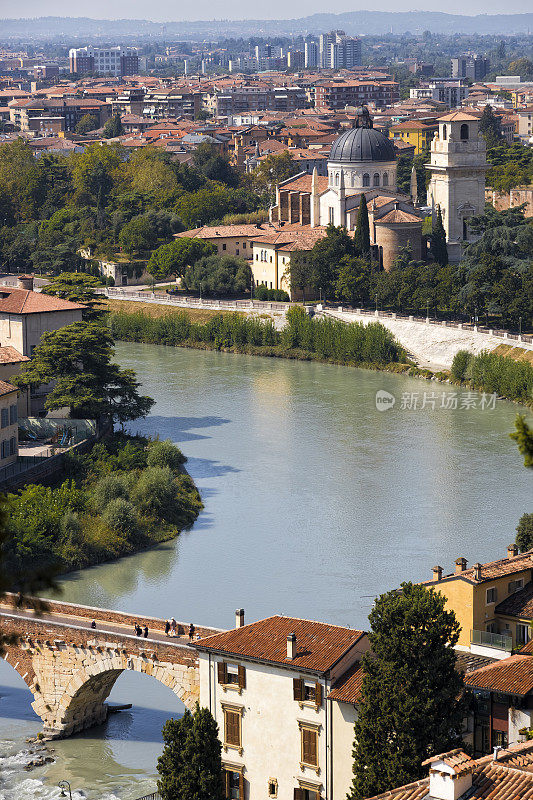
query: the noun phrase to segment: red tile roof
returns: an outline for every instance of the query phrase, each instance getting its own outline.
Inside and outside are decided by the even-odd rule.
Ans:
[[[365,634],[361,631],[323,623],[282,616],[273,616],[254,623],[206,638],[196,642],[194,646],[201,650],[207,650],[262,661],[273,662],[289,668],[324,673],[336,664],[340,658],[356,644]],[[296,634],[296,655],[294,659],[287,658],[287,635]]]
[[[13,364],[27,361],[31,360],[28,357],[23,355],[17,351],[14,347],[10,346],[0,347],[0,364]]]
[[[0,380],[0,396],[12,393],[18,391],[17,387],[14,386],[6,381]]]
[[[85,306],[55,297],[29,290],[0,286],[0,313],[25,314],[75,310],[85,308]]]
[[[511,746],[507,749],[500,751],[496,761],[491,754],[475,760],[468,766],[467,771],[472,773],[472,786],[463,797],[468,796],[469,800],[533,800],[533,740]],[[429,792],[429,777],[419,781],[390,790],[366,800],[431,800]],[[458,759],[464,758],[465,765],[469,757],[463,753]],[[450,753],[442,755],[450,758]]]
[[[472,567],[458,573],[453,573],[446,575],[439,581],[428,581],[424,583],[427,585],[436,585],[441,582],[457,579],[462,579],[474,584],[478,584],[498,578],[533,569],[533,551],[528,551],[519,555],[505,558],[490,562],[481,565],[481,575],[479,579],[474,578],[474,568]]]
[[[533,659],[531,655],[524,654],[521,652],[505,659],[471,672],[464,677],[465,684],[470,687],[484,690],[524,696],[533,690]]]
[[[475,762],[473,758],[465,753],[462,749],[458,748],[451,751],[433,756],[423,762],[422,761],[422,766],[430,765],[438,761],[444,762],[448,767],[452,768],[456,775],[462,775],[467,774],[472,771],[475,766]]]
[[[360,662],[355,662],[334,684],[328,695],[329,699],[355,704],[360,702],[362,698],[362,688],[363,670]]]
[[[375,224],[388,223],[417,223],[422,224],[422,219],[414,214],[411,214],[400,209],[393,209],[378,219],[375,219]]]

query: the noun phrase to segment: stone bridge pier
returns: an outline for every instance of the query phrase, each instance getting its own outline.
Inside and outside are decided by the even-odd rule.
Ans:
[[[66,604],[61,603],[61,614],[54,613],[35,618],[30,612],[0,607],[0,626],[3,633],[15,633],[19,640],[6,648],[5,660],[20,674],[34,696],[33,708],[43,722],[45,734],[55,738],[67,737],[86,728],[103,723],[108,715],[107,699],[117,679],[125,669],[151,676],[165,685],[191,710],[199,698],[198,654],[185,637],[168,638],[164,636],[164,621],[150,619],[150,629],[154,632],[147,638],[140,638],[122,631],[116,621],[96,619],[97,629],[91,628],[86,616],[78,617],[80,606],[71,606],[78,613],[71,623],[56,620],[60,616],[64,621]],[[215,634],[216,630],[201,628],[201,635]],[[128,625],[129,617],[118,612],[108,612],[127,619],[123,626]],[[96,609],[87,609],[94,614],[106,613]],[[140,618],[140,624],[145,624],[148,618]],[[177,630],[186,628],[182,623]]]

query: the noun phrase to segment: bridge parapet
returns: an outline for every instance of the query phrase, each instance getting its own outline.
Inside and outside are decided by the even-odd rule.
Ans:
[[[152,676],[168,687],[191,710],[199,697],[198,656],[186,638],[164,636],[164,621],[51,601],[45,614],[38,618],[25,609],[0,607],[0,624],[4,633],[17,635],[19,643],[8,646],[5,658],[23,678],[34,695],[33,708],[43,721],[45,733],[52,737],[64,737],[88,727],[104,722],[108,713],[105,701],[119,676],[125,670],[131,670]],[[146,638],[136,636],[127,629],[135,622],[148,625],[150,635]],[[214,633],[218,630],[199,626],[202,634]],[[96,620],[96,629],[90,627],[90,620]],[[75,614],[64,613],[74,608]],[[92,613],[79,614],[80,609]]]

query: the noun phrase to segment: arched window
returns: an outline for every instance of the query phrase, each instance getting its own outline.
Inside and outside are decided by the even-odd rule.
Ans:
[[[447,126],[445,125],[443,125],[443,140],[446,140],[447,138]]]
[[[335,185],[338,186],[339,184],[339,173],[336,173],[335,180]]]
[[[468,124],[464,123],[461,125],[460,132],[460,140],[465,141],[469,139],[469,129]]]
[[[367,173],[366,172],[363,176],[363,187],[369,187],[370,185],[370,175]]]
[[[353,188],[355,188],[357,184],[357,176],[355,172],[352,172],[351,175],[351,184]]]
[[[383,175],[382,184],[384,187],[389,185],[389,179],[388,174],[386,171]]]
[[[380,185],[380,177],[379,173],[375,173],[373,179],[373,185],[376,187]]]

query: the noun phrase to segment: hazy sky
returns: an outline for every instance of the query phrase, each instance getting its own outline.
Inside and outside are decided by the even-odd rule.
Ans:
[[[167,0],[153,0],[149,4],[143,0],[93,0],[90,5],[76,5],[70,0],[49,0],[45,3],[40,0],[0,0],[0,18],[38,17],[46,15],[57,16],[87,16],[92,18],[115,19],[125,18],[150,19],[154,21],[220,19],[263,19],[292,18],[325,11],[336,13],[364,9],[387,11],[400,11],[417,10],[418,4],[402,4],[400,9],[397,0],[384,0],[376,7],[372,3],[354,4],[340,0],[329,2],[322,0],[293,0],[289,3],[285,0],[272,0],[260,3],[247,0],[197,0],[190,2]],[[444,4],[439,0],[425,0],[423,9],[471,15],[482,13],[518,13],[531,12],[533,8],[531,0],[510,0],[502,5],[501,0],[451,0]]]

